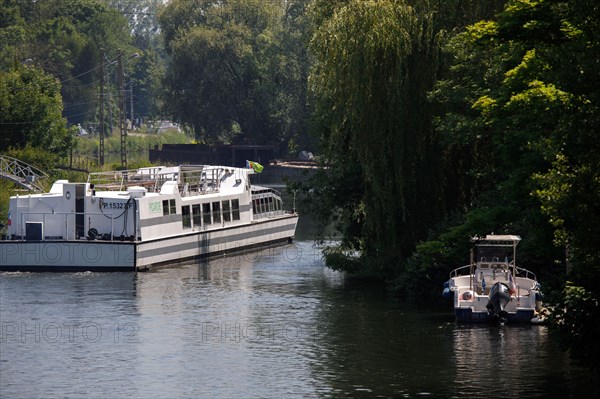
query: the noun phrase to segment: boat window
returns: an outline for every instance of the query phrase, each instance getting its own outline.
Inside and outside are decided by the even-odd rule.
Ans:
[[[219,223],[221,222],[220,207],[220,202],[214,202],[212,203],[213,219],[213,223]]]
[[[176,203],[175,199],[171,199],[169,202],[170,206],[170,214],[176,214]]]
[[[191,228],[191,223],[190,206],[182,206],[181,210],[182,212],[182,222],[183,228]]]
[[[222,203],[223,221],[227,222],[231,221],[230,206],[230,201],[228,200],[223,200]]]
[[[192,206],[192,213],[193,223],[195,227],[197,226],[201,226],[201,211],[200,204],[195,204],[193,205]]]
[[[211,224],[211,214],[210,203],[204,203],[206,204],[202,204],[203,212],[203,222],[205,226]]]
[[[232,213],[232,220],[237,221],[235,220],[240,220],[239,201],[238,199],[234,199],[231,201]]]
[[[271,197],[269,197],[268,200],[268,210],[269,212],[273,212],[274,210],[273,198]]]
[[[164,200],[162,201],[163,211],[163,216],[169,215],[169,204],[168,200]]]
[[[476,259],[481,259],[481,262],[487,262],[491,261],[494,262],[509,262],[513,260],[513,247],[495,246],[478,246],[477,249]]]
[[[256,200],[252,201],[253,210],[253,214],[257,215],[257,211],[258,199],[254,199]]]

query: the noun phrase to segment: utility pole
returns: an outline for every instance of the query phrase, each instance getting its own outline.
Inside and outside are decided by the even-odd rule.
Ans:
[[[104,92],[105,80],[104,62],[105,54],[103,49],[102,52],[101,75],[101,81],[100,104],[100,121],[99,144],[99,165],[102,166],[104,165],[104,137],[105,133],[104,118],[104,96],[105,96]]]
[[[113,117],[112,96],[112,90],[110,85],[110,81],[109,80],[109,85],[107,93],[108,107],[109,130],[109,135],[112,136],[113,134]]]
[[[134,118],[134,113],[133,102],[134,104],[133,97],[133,80],[130,80],[130,117],[132,129],[133,131],[135,119]]]
[[[125,171],[127,168],[127,137],[126,114],[126,109],[124,83],[124,67],[122,58],[123,52],[119,51],[117,58],[118,67],[119,101],[120,119],[119,117],[120,137],[120,144],[121,166]]]

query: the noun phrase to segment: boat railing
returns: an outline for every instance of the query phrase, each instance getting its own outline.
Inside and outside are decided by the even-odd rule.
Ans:
[[[450,278],[454,278],[463,275],[470,274],[471,270],[471,265],[466,265],[455,269],[450,272]],[[537,281],[536,274],[524,268],[515,267],[516,273],[518,276],[526,278]],[[514,265],[511,261],[510,267],[514,267]]]
[[[231,172],[227,168],[198,165],[186,165],[180,167],[177,182],[178,180],[179,189],[182,196],[195,195],[200,194],[215,193],[220,191],[221,178],[224,172],[226,174],[234,172],[232,167]]]
[[[453,278],[459,276],[459,275],[470,274],[470,269],[472,265],[469,264],[455,269],[450,273],[450,278]],[[469,269],[469,273],[467,273],[463,272],[467,269]]]
[[[516,271],[517,271],[517,275],[536,281],[537,281],[536,274],[526,269],[518,267],[515,267]]]
[[[173,181],[177,182],[178,190],[182,196],[198,194],[202,194],[219,192],[221,180],[223,173],[228,174],[234,173],[234,169],[201,165],[186,165],[174,168],[166,168],[162,166],[152,167],[130,170],[98,172],[88,174],[88,183],[94,184],[94,189],[102,189],[110,191],[122,191],[128,187],[133,186],[143,186],[151,192],[158,192],[166,181]]]
[[[156,191],[159,187],[161,181],[173,180],[175,176],[172,172],[171,174],[160,173],[163,167],[150,167],[148,168],[114,171],[94,172],[89,174],[87,182],[93,184],[95,189],[104,189],[110,191],[122,190],[127,187],[132,186],[142,186],[146,188],[150,191]]]
[[[15,234],[12,235],[11,240],[27,240],[27,232],[26,223],[42,223],[43,229],[42,241],[70,240],[74,240],[86,238],[91,239],[101,238],[106,241],[115,241],[114,228],[114,221],[118,219],[100,212],[20,212],[20,224],[17,229]],[[98,234],[97,230],[91,228],[81,236],[77,236],[77,224],[76,215],[91,216],[102,216],[110,219],[110,233]],[[56,223],[60,223],[60,228],[55,227],[51,230],[46,228],[49,218],[56,218],[60,219],[51,221],[56,227]],[[90,231],[95,230],[96,237],[90,237]],[[50,230],[51,235],[45,234]]]
[[[274,211],[269,211],[262,213],[258,213],[254,215],[254,219],[259,220],[257,219],[273,218],[271,217],[282,216],[288,213],[284,210],[272,210]]]

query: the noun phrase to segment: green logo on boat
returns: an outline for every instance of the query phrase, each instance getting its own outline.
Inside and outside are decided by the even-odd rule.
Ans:
[[[150,202],[149,205],[149,213],[162,213],[162,205],[160,201],[158,202]]]

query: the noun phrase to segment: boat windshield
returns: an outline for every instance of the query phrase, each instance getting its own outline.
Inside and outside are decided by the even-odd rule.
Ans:
[[[476,258],[478,262],[513,262],[513,247],[495,246],[478,246],[476,252]]]

